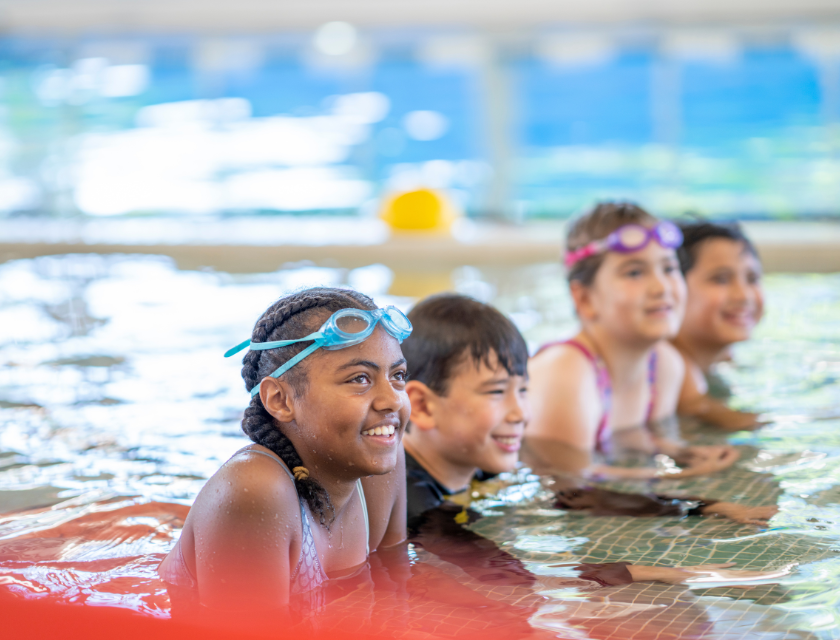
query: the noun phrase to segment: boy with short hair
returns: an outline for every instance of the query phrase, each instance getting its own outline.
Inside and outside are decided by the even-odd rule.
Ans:
[[[480,479],[516,468],[522,434],[529,417],[526,397],[528,352],[524,339],[512,323],[496,309],[464,296],[440,295],[421,302],[409,314],[415,330],[402,346],[411,373],[406,389],[412,404],[411,426],[403,439],[408,480],[408,520],[442,503],[448,496],[465,490],[476,475]]]

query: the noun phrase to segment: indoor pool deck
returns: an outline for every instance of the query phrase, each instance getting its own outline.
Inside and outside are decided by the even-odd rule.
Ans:
[[[183,269],[211,268],[230,273],[259,273],[273,271],[285,265],[306,262],[320,266],[353,268],[378,263],[406,272],[441,272],[465,265],[517,266],[557,260],[564,231],[564,222],[531,222],[517,226],[459,220],[451,235],[416,233],[391,234],[381,221],[370,218],[304,218],[283,216],[279,217],[214,219],[140,218],[73,220],[0,220],[0,262],[21,258],[74,253],[168,255]],[[744,223],[745,230],[758,246],[767,272],[827,273],[840,271],[840,222],[761,222]]]

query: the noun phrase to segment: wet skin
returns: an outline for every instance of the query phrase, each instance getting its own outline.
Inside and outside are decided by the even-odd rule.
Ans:
[[[359,345],[334,351],[318,350],[298,366],[306,366],[307,384],[298,395],[283,379],[265,378],[259,391],[264,405],[294,445],[310,474],[328,491],[336,513],[328,529],[318,524],[318,517],[309,514],[320,562],[329,576],[347,573],[366,561],[363,511],[354,483],[362,477],[370,521],[370,550],[395,545],[406,539],[404,457],[400,443],[411,409],[405,390],[406,367],[398,342],[379,326],[371,337]],[[290,577],[300,558],[301,538],[300,508],[295,487],[280,465],[263,455],[245,453],[228,460],[201,490],[187,519],[180,542],[185,561],[197,580],[200,599],[206,605],[257,612],[274,610],[288,602]],[[378,428],[388,434],[364,435]],[[251,448],[271,453],[267,449],[252,444]]]

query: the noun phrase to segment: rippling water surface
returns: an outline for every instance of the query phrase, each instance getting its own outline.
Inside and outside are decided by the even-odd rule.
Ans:
[[[281,293],[310,284],[351,285],[375,296],[378,302],[410,306],[411,300],[386,295],[392,274],[382,265],[353,270],[302,267],[255,275],[179,271],[166,258],[86,255],[49,257],[0,264],[0,587],[25,596],[126,607],[162,617],[169,616],[169,597],[153,571],[178,534],[189,505],[204,482],[230,454],[247,443],[238,426],[247,397],[235,361],[221,358],[225,349],[247,337],[254,320]],[[542,580],[532,591],[539,597],[524,613],[533,628],[574,638],[840,638],[840,321],[840,276],[768,276],[768,314],[757,339],[737,349],[736,362],[722,372],[733,389],[735,406],[768,412],[775,422],[758,432],[729,436],[743,451],[735,469],[707,479],[661,482],[658,489],[781,507],[766,529],[713,519],[591,517],[555,510],[545,482],[524,472],[481,487],[472,505],[486,516],[472,527],[520,559]],[[454,288],[496,303],[513,317],[533,344],[572,333],[574,322],[558,267],[551,264],[510,271],[463,269],[452,276]],[[739,568],[774,569],[796,562],[796,569],[779,584],[761,584],[748,590],[719,587],[692,588],[645,583],[588,591],[552,588],[550,577],[564,574],[563,563],[618,561],[677,564],[735,561]],[[720,438],[701,426],[685,425],[692,439],[711,441]],[[507,592],[487,594],[501,602],[514,596]],[[624,488],[644,491],[651,487],[625,483]]]

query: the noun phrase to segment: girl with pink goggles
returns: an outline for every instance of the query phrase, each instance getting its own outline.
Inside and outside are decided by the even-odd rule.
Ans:
[[[567,268],[588,257],[609,251],[613,251],[621,253],[629,253],[641,250],[648,245],[651,240],[655,239],[662,247],[675,249],[681,246],[683,241],[683,234],[676,225],[668,221],[660,221],[651,228],[636,224],[629,224],[621,227],[612,232],[604,239],[594,241],[576,250],[566,254],[564,261]]]

